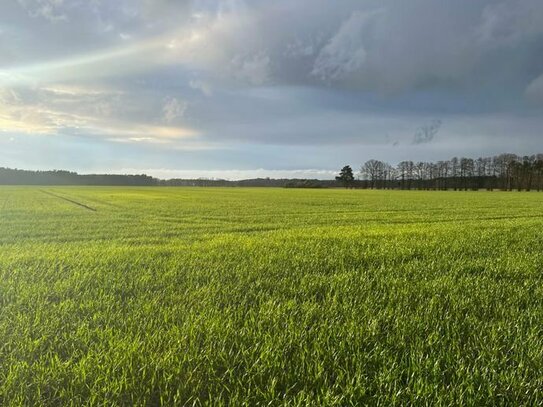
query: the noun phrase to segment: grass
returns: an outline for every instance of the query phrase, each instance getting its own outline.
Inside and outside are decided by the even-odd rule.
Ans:
[[[354,191],[336,190],[1,187],[0,196],[0,405],[354,405],[543,405],[543,193]]]

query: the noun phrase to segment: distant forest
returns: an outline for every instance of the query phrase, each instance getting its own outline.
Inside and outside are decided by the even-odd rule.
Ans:
[[[543,154],[520,156],[513,154],[503,154],[492,157],[472,158],[454,158],[445,161],[431,162],[423,162],[403,161],[395,166],[379,160],[369,160],[360,167],[359,171],[356,175],[350,166],[345,166],[334,180],[300,179],[279,179],[261,178],[236,181],[209,179],[177,179],[163,180],[146,175],[89,174],[84,175],[62,170],[46,171],[34,171],[4,168],[0,168],[0,185],[36,185],[141,186],[188,186],[209,187],[216,186],[249,187],[320,188],[330,188],[339,187],[367,189],[438,190],[520,190],[543,190]]]
[[[446,161],[430,162],[424,162],[402,161],[395,167],[385,162],[374,160],[367,161],[360,169],[360,175],[362,180],[354,181],[357,186],[364,188],[386,189],[390,188],[395,189],[452,190],[492,190],[497,189],[510,191],[515,190],[536,190],[541,191],[543,187],[543,153],[529,156],[520,156],[513,154],[502,154],[491,157],[483,157],[475,159],[456,157]],[[347,186],[345,180],[337,180]]]
[[[37,171],[4,168],[0,167],[0,185],[54,185],[111,186],[194,186],[198,187],[227,186],[254,187],[329,187],[342,186],[342,184],[332,180],[328,181],[299,179],[278,179],[262,178],[234,181],[215,179],[175,179],[163,180],[146,175],[91,174],[85,175],[63,170]]]

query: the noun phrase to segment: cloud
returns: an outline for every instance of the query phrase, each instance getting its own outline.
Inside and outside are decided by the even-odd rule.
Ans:
[[[542,74],[530,83],[525,90],[525,94],[528,98],[530,100],[536,103],[539,103],[543,105],[543,74]]]
[[[257,86],[268,83],[336,86],[387,93],[424,88],[446,89],[452,86],[478,86],[492,77],[478,78],[490,69],[509,75],[521,74],[536,63],[534,54],[543,40],[543,4],[538,0],[507,0],[474,2],[470,0],[458,0],[452,3],[429,0],[413,0],[408,2],[343,0],[333,4],[326,0],[277,1],[273,2],[232,0],[180,1],[120,0],[116,2],[65,2],[61,0],[19,0],[32,14],[41,10],[52,18],[67,17],[63,24],[42,31],[52,39],[41,49],[33,49],[33,54],[58,55],[55,45],[61,39],[66,52],[50,61],[19,66],[15,73],[57,80],[94,78],[149,71],[164,65],[176,64],[204,74],[207,82],[237,82]],[[28,43],[19,43],[17,48],[34,47],[29,38]]]
[[[295,38],[291,43],[287,44],[284,54],[286,57],[295,58],[305,58],[313,56],[315,54],[316,50],[315,46],[311,43],[307,42],[304,42],[298,38]]]
[[[150,106],[131,106],[128,102],[133,96],[114,90],[96,90],[79,87],[58,85],[47,87],[13,89],[5,88],[0,89],[0,126],[4,132],[12,133],[53,135],[66,134],[81,137],[95,136],[114,141],[137,142],[175,143],[199,136],[198,132],[185,126],[169,125],[184,114],[185,105],[174,98],[166,99],[163,108],[164,119],[169,126],[156,125],[150,118],[147,122],[142,112]]]
[[[212,85],[209,83],[205,81],[195,79],[197,80],[192,80],[189,82],[189,86],[193,89],[199,90],[200,91],[206,96],[211,96],[213,92]]]
[[[178,99],[171,97],[165,98],[163,107],[162,109],[164,122],[171,123],[177,119],[183,117],[188,107],[188,103],[184,101],[179,101]]]
[[[273,3],[211,0],[204,2],[135,1],[75,3],[68,8],[59,0],[33,0],[32,4],[51,4],[70,17],[65,26],[51,33],[75,32],[75,41],[68,35],[66,44],[72,48],[65,56],[49,61],[19,66],[9,73],[41,80],[89,79],[147,72],[162,66],[178,65],[203,75],[194,79],[216,84],[261,86],[268,83],[339,87],[384,93],[409,91],[419,89],[443,89],[479,86],[493,79],[493,75],[483,75],[491,68],[503,82],[505,75],[519,75],[542,60],[534,60],[534,53],[543,40],[543,4],[538,0],[509,0],[476,2],[459,0],[453,4],[428,0],[414,0],[409,2],[345,0],[333,6],[326,0],[300,0],[294,3],[282,0]],[[98,49],[87,42],[90,35],[78,39],[77,25],[90,32],[100,29],[100,36],[93,36],[104,45]]]
[[[170,126],[166,127],[146,124],[132,123],[123,123],[107,122],[109,123],[100,124],[97,128],[89,127],[89,129],[94,130],[93,134],[97,133],[106,136],[110,140],[124,142],[150,142],[164,144],[169,144],[180,139],[193,138],[199,134],[193,130],[180,127],[174,127]]]
[[[378,16],[377,12],[369,13],[364,13],[356,11],[343,23],[338,31],[320,52],[316,60],[312,74],[323,80],[335,80],[342,79],[347,75],[363,68],[368,56],[365,48],[363,42],[365,32],[368,26],[374,18]]]
[[[236,56],[232,61],[232,69],[238,79],[244,82],[248,82],[249,84],[259,86],[264,84],[270,80],[270,57],[263,52],[243,58],[243,57]]]
[[[416,144],[414,145],[429,143],[433,141],[438,133],[440,129],[442,124],[441,120],[435,120],[430,123],[425,125],[418,129],[414,136],[412,144]]]
[[[20,5],[27,11],[30,16],[34,18],[41,17],[53,23],[67,20],[67,15],[63,12],[64,0],[17,0]]]
[[[155,169],[169,150],[213,148],[221,151],[212,157],[196,153],[190,162],[197,165],[200,158],[211,166],[221,167],[227,160],[231,168],[272,166],[290,153],[290,165],[304,159],[302,168],[320,168],[322,161],[335,168],[337,160],[375,152],[403,158],[456,151],[476,151],[496,148],[514,151],[543,149],[540,132],[543,95],[543,3],[539,0],[408,0],[273,0],[117,0],[21,0],[0,2],[0,126],[4,140],[17,132],[17,140],[37,134],[53,146],[82,142],[103,146],[117,156],[139,148],[142,166],[152,151],[157,152]],[[430,123],[435,116],[447,122],[438,137],[430,131],[415,133],[422,123]],[[180,157],[172,154],[172,163]]]
[[[523,41],[530,40],[535,38],[543,33],[543,7],[540,1],[536,0],[509,0],[489,4],[483,9],[481,20],[477,30],[477,35],[482,44],[486,46],[496,47],[503,46],[514,46]]]

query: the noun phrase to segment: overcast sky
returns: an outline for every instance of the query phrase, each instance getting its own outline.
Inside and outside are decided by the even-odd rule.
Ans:
[[[476,156],[507,152],[526,154],[543,152],[543,0],[47,0],[1,0],[0,5],[0,166],[34,169],[68,169],[83,172],[142,172],[162,177],[197,177],[246,178],[256,176],[330,178],[346,163],[356,168],[371,157],[395,163],[404,159],[437,160],[459,155]],[[434,125],[435,137],[421,137],[420,128]]]

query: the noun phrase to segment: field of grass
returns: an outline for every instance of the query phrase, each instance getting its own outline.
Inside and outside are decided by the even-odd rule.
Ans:
[[[242,189],[1,187],[0,192],[0,405],[301,405],[543,405],[543,194],[523,193]]]

